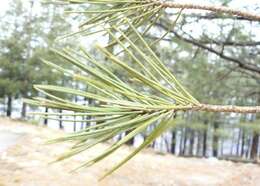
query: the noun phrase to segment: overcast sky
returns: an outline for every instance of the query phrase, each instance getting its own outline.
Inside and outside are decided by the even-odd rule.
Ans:
[[[252,6],[252,7],[257,4],[260,4],[260,1],[258,0],[249,0],[247,1],[243,0],[233,0],[232,4],[231,5],[235,7]],[[200,3],[198,4],[204,3],[208,4],[210,3],[214,3],[214,0],[176,0],[176,2],[187,2]],[[12,1],[10,0],[2,0],[0,4],[1,6],[0,5],[1,12],[7,8],[8,6],[8,2]],[[40,2],[42,0],[33,0],[36,1]],[[32,1],[30,0],[22,0],[25,1]],[[260,14],[260,9],[259,12]]]
[[[256,6],[256,5],[260,6],[260,0],[247,0],[249,1],[241,0],[233,0],[231,4],[229,6],[233,8],[238,8],[243,9],[243,7],[248,7],[252,10],[254,10]],[[205,4],[215,4],[213,3],[217,0],[176,0],[176,2],[190,3]],[[10,1],[11,3],[11,0],[1,0],[0,7],[0,15],[8,8],[9,4]],[[260,9],[256,10],[257,11],[255,12],[260,14]],[[22,1],[27,2],[32,1],[32,0],[24,0]],[[40,2],[43,0],[34,0],[36,2]]]
[[[255,11],[255,7],[260,7],[260,0],[247,0],[249,1],[241,0],[233,0],[231,4],[229,6],[233,8],[245,9],[244,8],[244,7],[248,7],[250,10],[254,10],[256,14],[260,14],[260,9],[256,10]],[[176,2],[191,3],[202,4],[214,4],[215,1],[216,3],[216,0],[176,0]],[[8,9],[9,3],[12,0],[1,0],[0,7],[0,15],[2,15],[5,10]],[[257,39],[260,39],[260,33],[255,31],[259,29],[253,29]],[[28,2],[33,1],[31,0],[23,0],[24,2]],[[40,2],[43,0],[34,0],[36,2]],[[258,25],[257,28],[259,28]],[[214,30],[213,27],[212,30]],[[94,39],[93,37],[92,39]],[[257,5],[259,6],[256,6]]]

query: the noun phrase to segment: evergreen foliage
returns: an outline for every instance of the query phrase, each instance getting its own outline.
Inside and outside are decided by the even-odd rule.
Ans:
[[[70,10],[66,12],[72,14],[87,14],[94,15],[88,20],[83,22],[80,26],[80,30],[74,33],[64,36],[63,38],[71,37],[78,34],[89,35],[101,32],[112,38],[110,42],[106,47],[96,46],[97,50],[104,55],[107,60],[119,67],[120,71],[124,71],[124,76],[120,77],[111,70],[108,65],[98,61],[83,48],[78,51],[72,49],[54,50],[55,53],[73,66],[73,68],[68,69],[58,65],[51,61],[43,60],[45,64],[71,78],[92,87],[93,91],[82,91],[82,90],[53,85],[34,85],[36,89],[48,98],[37,97],[25,100],[29,104],[61,110],[73,111],[70,113],[63,114],[55,113],[32,113],[43,117],[49,119],[54,116],[92,116],[91,122],[96,122],[96,125],[91,125],[79,132],[50,141],[52,143],[71,141],[76,143],[69,152],[60,157],[57,161],[65,159],[75,155],[92,147],[99,143],[109,140],[123,133],[127,134],[112,145],[100,155],[88,161],[79,168],[83,167],[90,166],[102,160],[140,133],[142,133],[150,126],[156,124],[154,128],[141,145],[128,156],[117,164],[103,176],[105,177],[113,172],[151,143],[165,131],[171,128],[176,111],[181,110],[204,109],[207,111],[212,111],[221,112],[221,108],[214,107],[208,108],[202,105],[189,93],[164,64],[155,53],[151,47],[156,43],[162,40],[168,33],[168,31],[155,41],[151,43],[147,43],[144,38],[147,32],[154,26],[165,10],[166,6],[155,1],[64,1],[73,4],[95,4],[82,11],[76,11]],[[95,100],[94,105],[82,105],[63,98],[56,94],[74,95]],[[219,128],[218,122],[214,122],[214,128],[216,136],[223,133]],[[213,136],[213,149],[218,148],[218,137]],[[175,26],[182,11],[183,7],[177,15],[175,20],[169,31]],[[120,49],[120,53],[113,54],[110,47],[116,47]],[[135,68],[129,63],[124,61],[124,59],[130,60],[135,66]],[[74,67],[78,68],[81,72],[73,72]],[[131,81],[135,82],[135,87],[131,86]],[[142,27],[141,33],[137,28]],[[231,107],[226,110],[234,111]],[[218,154],[214,149],[213,154]],[[242,108],[237,108],[238,111]]]
[[[209,113],[222,111],[243,113],[258,112],[257,107],[229,107],[224,105],[259,105],[259,58],[257,54],[259,42],[255,41],[253,35],[245,24],[238,24],[238,20],[245,21],[259,21],[259,16],[254,14],[224,7],[216,8],[212,6],[197,6],[166,1],[144,0],[79,0],[47,1],[42,15],[34,15],[32,9],[25,8],[21,0],[14,0],[10,5],[11,9],[5,14],[6,18],[1,24],[1,30],[7,30],[1,34],[0,65],[0,98],[7,99],[7,115],[11,114],[12,100],[21,97],[33,99],[25,99],[24,105],[28,104],[33,107],[46,107],[45,112],[30,113],[43,117],[45,125],[49,119],[58,121],[62,129],[64,122],[73,123],[76,131],[76,124],[81,123],[82,130],[50,141],[52,143],[71,141],[75,144],[70,150],[62,155],[57,161],[64,160],[82,152],[100,143],[110,140],[113,144],[101,154],[88,161],[79,168],[90,166],[102,160],[125,144],[132,144],[136,135],[142,135],[144,140],[142,144],[103,176],[109,175],[147,146],[157,147],[156,141],[166,146],[168,152],[185,156],[208,156],[223,157],[224,141],[232,139],[230,154],[232,156],[235,150],[236,156],[257,158],[259,130],[259,117],[253,114],[243,115],[235,114]],[[96,34],[102,34],[101,38],[108,38],[108,43],[104,46],[91,44],[91,51],[77,44],[85,38]],[[206,20],[219,26],[219,32],[210,33],[208,25],[193,36],[192,29],[188,32],[186,27],[201,25]],[[65,7],[67,15],[72,15],[71,23],[74,23],[74,18],[79,18],[81,22],[78,31],[71,33],[71,25],[64,22],[60,7]],[[185,14],[186,8],[208,10],[213,12],[198,15],[193,13]],[[222,107],[202,104],[198,101],[205,101],[212,104],[222,104]],[[225,7],[233,1],[220,1]],[[191,111],[208,111],[206,112],[188,112]],[[115,143],[115,138],[120,138]]]

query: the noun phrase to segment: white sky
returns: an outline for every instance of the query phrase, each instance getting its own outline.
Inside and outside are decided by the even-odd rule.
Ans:
[[[233,0],[233,2],[229,5],[231,6],[232,4],[232,7],[236,8],[240,8],[246,6],[250,6],[254,7],[254,5],[260,5],[260,0],[247,0],[249,1],[241,0]],[[190,3],[189,2],[200,4],[202,3],[206,4],[210,4],[214,3],[214,0],[176,0],[176,2]],[[0,10],[1,10],[0,12],[2,12],[8,8],[8,3],[12,0],[2,0],[0,3]],[[32,1],[30,0],[22,0],[26,2]],[[34,1],[38,2],[36,1],[40,2],[42,0],[34,0]],[[259,12],[260,14],[260,9]]]
[[[236,8],[243,9],[243,7],[248,7],[252,10],[254,10],[254,7],[256,7],[256,5],[260,6],[260,0],[247,0],[249,1],[241,0],[233,0],[230,4],[229,6],[233,8]],[[205,4],[216,4],[215,1],[216,0],[174,0],[177,2],[188,3]],[[2,15],[5,10],[8,9],[8,5],[11,0],[1,0],[0,5],[0,15]],[[255,13],[260,14],[260,9],[258,11],[257,9]],[[38,2],[40,2],[43,0],[33,0],[33,1]],[[30,2],[31,0],[22,0],[25,2]],[[168,0],[170,1],[172,0]]]
[[[259,8],[260,6],[260,0],[249,0],[247,1],[243,0],[233,0],[231,4],[229,6],[233,8],[237,8],[242,9],[247,6],[250,10],[254,10],[257,4]],[[174,0],[177,2],[188,3],[205,4],[215,4],[216,0]],[[0,16],[3,15],[4,11],[7,9],[9,5],[8,5],[11,0],[1,0],[0,5]],[[255,34],[257,39],[260,39],[260,33],[254,31],[258,30],[259,29],[253,29]],[[91,41],[95,40],[95,38],[89,38],[88,36],[88,40],[90,40],[86,43],[91,43],[90,39]],[[260,9],[256,10],[255,11],[256,14],[260,14]],[[40,2],[43,0],[33,0],[33,1],[38,2]],[[25,2],[30,2],[31,0],[22,0]],[[212,25],[212,29],[214,32],[214,25]],[[172,0],[168,0],[170,1]],[[257,28],[259,28],[258,26]]]
[[[1,13],[5,11],[8,7],[8,4],[9,0],[5,1],[2,1],[0,4],[0,9],[1,11],[0,10]]]

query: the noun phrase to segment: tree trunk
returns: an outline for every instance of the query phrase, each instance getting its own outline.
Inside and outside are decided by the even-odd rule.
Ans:
[[[236,149],[236,156],[239,157],[240,155],[240,149],[239,151],[240,147],[240,142],[242,135],[242,130],[243,129],[239,128],[239,132],[238,137]]]
[[[170,144],[168,139],[166,134],[165,137],[163,137],[164,142],[166,147],[166,151],[167,153],[171,152],[171,144]],[[170,142],[171,142],[171,141],[170,140]]]
[[[44,125],[47,126],[48,124],[48,119],[46,118],[44,118]],[[45,108],[45,113],[48,113],[48,107]],[[49,115],[44,115],[47,117]]]
[[[149,148],[150,147],[153,149],[155,149],[156,145],[156,140],[155,140],[150,144]]]
[[[199,156],[201,151],[200,148],[201,150],[202,144],[202,134],[199,130],[197,136],[198,139],[196,151],[196,155]]]
[[[189,154],[191,156],[193,156],[194,142],[195,135],[193,134],[195,134],[194,130],[191,130],[190,135],[191,133],[190,137],[190,141]]]
[[[186,150],[187,136],[187,128],[184,128],[183,131],[183,146],[181,151],[181,155],[185,155]]]
[[[203,157],[206,157],[207,155],[207,127],[208,123],[206,120],[204,123],[206,127],[205,128],[203,132],[203,141],[202,150],[203,148],[202,153]]]
[[[81,125],[80,130],[83,130],[84,128],[84,124],[85,124],[82,120]],[[83,117],[82,115],[82,119],[83,121],[85,119],[84,115]],[[86,125],[87,125],[87,124],[86,123]]]
[[[74,120],[73,131],[76,132],[77,128],[77,121],[76,123],[77,116],[74,116]],[[76,104],[78,101],[78,97],[76,94],[74,99],[75,101]],[[79,86],[77,82],[76,81],[75,89],[78,90],[79,88]]]
[[[21,117],[24,119],[26,116],[27,108],[27,104],[23,102],[22,106]]]
[[[233,130],[232,135],[231,144],[230,155],[233,156],[233,149],[235,142],[235,135]]]
[[[86,105],[90,106],[91,105],[93,100],[89,98],[85,97],[84,98],[84,105]],[[91,125],[91,122],[81,122],[81,126],[80,128],[82,131],[85,127],[86,128]],[[92,117],[90,116],[82,116],[82,120],[86,120],[84,119],[88,120],[91,120]]]
[[[243,157],[245,153],[245,149],[244,151],[245,145],[245,133],[243,129],[241,129],[242,131],[242,139],[241,150],[241,154],[240,152],[241,156],[242,157]]]
[[[64,128],[64,127],[62,123],[62,115],[60,115],[59,118],[60,119],[59,123],[59,127],[62,131]],[[62,110],[60,108],[59,113],[62,114]]]
[[[259,143],[259,135],[258,133],[254,131],[253,134],[253,138],[252,143],[251,154],[250,152],[251,156],[252,161],[253,160],[257,160],[258,147]]]
[[[74,120],[73,131],[76,132],[77,128],[76,116],[74,116]]]
[[[251,153],[251,157],[253,160],[257,160],[258,158],[258,153],[259,139],[259,135],[258,131],[253,131],[253,135],[252,146],[251,151],[250,155]],[[258,96],[257,103],[260,104],[260,93]],[[256,119],[259,119],[259,115],[256,115]]]
[[[221,142],[221,155],[219,156],[223,157],[224,153],[224,139],[222,139]]]
[[[181,155],[182,149],[183,138],[185,137],[183,137],[184,129],[183,127],[181,130],[180,128],[180,137],[179,150],[179,155]]]
[[[219,125],[217,121],[214,121],[213,125],[214,129],[213,136],[213,157],[218,157],[218,144],[219,140],[218,137],[219,139],[217,132],[217,131],[219,127]]]
[[[171,145],[170,149],[170,152],[173,154],[175,154],[176,140],[176,131],[173,130],[172,132],[171,143],[170,147]]]
[[[182,156],[183,154],[183,144],[184,140],[185,136],[184,138],[185,134],[185,129],[184,126],[181,130],[181,135],[179,147],[179,155]]]
[[[133,146],[134,144],[134,137],[132,138],[128,141],[127,140],[126,145]],[[125,135],[127,135],[132,131],[126,131]]]
[[[251,142],[252,141],[250,136],[247,141],[247,147],[246,156],[249,160],[250,156],[250,152]]]
[[[7,117],[11,117],[12,113],[12,96],[10,95],[8,95],[7,100],[7,109],[6,113]]]

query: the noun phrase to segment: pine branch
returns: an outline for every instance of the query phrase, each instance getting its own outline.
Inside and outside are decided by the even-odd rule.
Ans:
[[[174,110],[176,110],[176,111],[180,110],[185,111],[191,110],[192,111],[198,111],[215,112],[233,113],[260,113],[260,106],[243,106],[225,105],[216,105],[202,104],[198,104],[200,105],[192,106],[188,106],[180,107]]]
[[[107,157],[120,148],[126,143],[137,135],[146,131],[151,125],[155,125],[155,127],[140,146],[134,151],[113,167],[106,173],[102,179],[115,171],[132,158],[151,143],[165,131],[168,130],[175,125],[174,119],[176,110],[187,111],[227,112],[244,113],[260,113],[260,106],[252,107],[224,106],[202,104],[195,98],[186,89],[169,70],[152,49],[150,44],[146,42],[143,37],[144,33],[140,33],[137,28],[155,18],[153,22],[149,24],[146,30],[149,30],[160,17],[160,12],[162,8],[199,9],[232,14],[239,16],[245,16],[255,20],[260,21],[260,16],[238,11],[223,7],[204,6],[187,4],[180,4],[153,0],[151,1],[138,0],[134,1],[128,0],[121,1],[105,0],[98,1],[98,0],[89,1],[83,0],[63,0],[66,2],[79,4],[86,3],[102,4],[107,5],[115,3],[112,7],[107,6],[107,9],[98,9],[82,11],[71,11],[68,13],[78,13],[91,14],[95,15],[80,25],[88,27],[70,35],[86,32],[90,28],[110,24],[110,28],[104,27],[103,31],[111,37],[114,41],[108,46],[116,45],[124,52],[125,56],[115,55],[105,47],[100,46],[96,46],[97,50],[107,59],[106,63],[98,60],[82,47],[78,50],[69,49],[59,50],[53,50],[64,62],[70,64],[70,68],[64,65],[59,66],[53,62],[42,60],[45,64],[75,81],[79,81],[84,85],[91,88],[87,91],[62,86],[52,85],[35,85],[34,88],[44,97],[37,97],[23,100],[30,105],[68,111],[68,113],[31,113],[50,119],[67,122],[72,120],[62,119],[60,116],[93,116],[92,121],[97,123],[87,126],[84,130],[56,139],[50,141],[49,143],[57,143],[69,141],[74,141],[75,145],[66,153],[56,160],[59,161],[69,158],[82,152],[98,144],[114,138],[119,134],[127,134],[103,152],[97,156],[87,161],[75,170],[95,164]],[[74,102],[69,99],[70,96],[79,96],[88,99],[95,100],[93,104],[84,105]],[[122,74],[118,74],[113,71],[112,64],[119,68]],[[128,59],[136,65],[129,64],[125,59]],[[75,117],[73,122],[77,122],[77,118]],[[130,81],[136,81],[135,85]],[[140,45],[135,44],[137,40]],[[109,60],[112,65],[107,64]]]
[[[191,9],[204,10],[219,13],[223,13],[227,14],[241,17],[246,18],[253,21],[260,21],[260,15],[244,11],[230,8],[223,6],[206,5],[202,5],[190,3],[179,3],[167,1],[157,0],[150,0],[147,2],[153,2],[157,5],[164,6],[162,7],[169,8],[174,8],[187,9]]]

